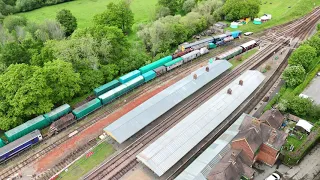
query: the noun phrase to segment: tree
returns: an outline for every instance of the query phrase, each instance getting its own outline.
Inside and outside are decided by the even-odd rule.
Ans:
[[[119,73],[119,69],[117,65],[113,64],[110,64],[106,65],[102,65],[100,69],[103,74],[103,76],[105,80],[105,82],[107,82],[111,81],[116,78]]]
[[[19,12],[23,12],[28,11],[39,8],[43,6],[43,1],[41,0],[17,0],[16,3],[16,7]]]
[[[74,31],[77,27],[77,21],[75,17],[72,14],[70,10],[63,9],[57,13],[56,18],[56,19],[62,26],[66,35],[66,36],[70,36]]]
[[[3,20],[3,24],[5,28],[7,28],[9,32],[12,32],[16,27],[21,26],[26,26],[27,22],[27,19],[25,17],[13,15],[12,15],[5,17],[5,19]]]
[[[155,19],[159,19],[159,18],[167,16],[171,14],[170,9],[168,7],[160,6],[158,5],[156,8],[156,14]]]
[[[106,11],[100,14],[95,15],[94,17],[94,21],[95,25],[111,26],[115,26],[119,28],[125,33],[129,32],[134,22],[134,15],[128,3],[122,1],[117,4],[111,3],[108,4],[107,9]]]
[[[170,10],[172,14],[174,14],[178,12],[182,9],[183,4],[185,0],[158,0],[158,4],[164,7],[168,7]]]
[[[194,0],[187,0],[183,3],[182,10],[186,13],[187,13],[191,11],[193,7],[194,8],[196,4],[196,1]]]
[[[304,116],[308,115],[308,114],[310,110],[313,106],[312,102],[308,99],[304,98],[301,98],[297,96],[296,96],[293,98],[288,99],[288,110],[298,116]]]
[[[89,92],[92,92],[93,89],[103,84],[104,83],[104,79],[103,74],[101,71],[97,70],[88,69],[80,72],[81,80],[81,88],[80,92],[81,94],[85,94]]]
[[[308,45],[303,45],[301,46],[293,52],[288,61],[290,65],[301,65],[306,71],[307,72],[309,71],[311,67],[310,66],[315,59],[316,59],[317,54],[316,49]]]
[[[312,47],[316,49],[317,55],[320,56],[320,37],[316,36],[313,36],[311,39],[306,42],[306,44],[307,44]]]
[[[305,77],[306,72],[302,66],[298,65],[299,66],[290,66],[286,68],[283,74],[283,78],[286,82],[286,84],[290,87],[295,87],[302,83]]]
[[[257,16],[260,10],[260,2],[257,0],[226,0],[226,2],[223,7],[223,10],[226,16],[226,19],[229,20],[237,20],[241,18],[244,18],[249,17],[253,18]]]
[[[12,64],[17,64],[24,63],[29,64],[31,58],[27,50],[22,45],[15,42],[13,42],[5,44],[1,50],[1,52],[0,61],[6,65],[7,66],[11,65]]]

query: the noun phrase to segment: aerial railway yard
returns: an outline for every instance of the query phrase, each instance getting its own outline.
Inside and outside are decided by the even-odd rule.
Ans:
[[[309,32],[313,27],[319,18],[319,9],[316,9],[312,14],[308,16],[281,27],[282,28],[286,28],[283,32],[276,28],[272,30],[273,32],[260,39],[265,40],[273,42],[265,47],[266,51],[261,51],[249,59],[244,63],[225,76],[220,79],[198,96],[193,99],[177,111],[171,116],[163,121],[153,128],[147,133],[143,135],[133,143],[110,159],[107,163],[102,165],[98,170],[94,171],[87,176],[86,179],[99,179],[103,178],[108,179],[119,179],[127,172],[138,163],[135,156],[150,143],[181,120],[185,116],[189,113],[194,110],[209,98],[215,94],[247,69],[255,69],[261,65],[264,61],[272,56],[274,52],[278,51],[284,46],[290,42],[290,38],[294,37],[298,37],[302,40],[305,39]],[[240,112],[246,112],[253,108],[252,107],[265,92],[280,75],[286,64],[286,60],[279,66],[279,70],[274,73],[265,84],[265,85],[256,92],[257,95],[251,98],[248,103],[252,106],[249,107],[244,104],[242,109],[238,113],[234,113],[233,118],[229,118],[220,125],[222,126],[212,132],[213,136],[209,139],[209,135],[205,143],[196,149],[191,156],[191,160],[196,157],[199,150],[204,148],[220,133],[224,131],[227,127],[231,125],[236,116],[238,116]],[[41,151],[36,153],[37,155],[32,156],[13,168],[5,172],[2,172],[1,179],[3,179],[16,172],[22,168],[53,149],[70,137],[65,136]],[[190,73],[192,69],[200,63],[199,61],[180,70],[180,68],[163,76],[155,80],[159,81],[163,80],[168,76],[176,75],[184,71],[186,73]],[[103,117],[111,113],[122,105],[118,104],[110,109],[105,113],[95,118],[89,123],[79,127],[78,131],[85,129]],[[182,159],[177,165],[179,166],[171,175],[166,175],[168,179],[174,178],[179,171],[190,161],[190,156],[186,159]],[[132,100],[152,88],[152,85],[146,84],[144,88],[126,99],[128,101]]]
[[[255,69],[261,65],[264,61],[272,56],[274,52],[279,51],[282,47],[291,42],[292,38],[298,37],[300,40],[304,40],[310,32],[310,30],[314,27],[320,16],[319,7],[313,11],[313,12],[299,20],[293,22],[281,27],[285,30],[281,31],[276,29],[270,36],[270,34],[262,38],[264,40],[271,40],[273,42],[265,47],[265,51],[261,51],[252,57],[228,74],[217,81],[202,93],[186,104],[172,115],[160,123],[135,141],[126,148],[114,156],[108,161],[87,175],[84,179],[119,179],[127,172],[138,163],[136,156],[138,154],[151,142],[158,138],[161,134],[169,129],[191,111],[195,109],[202,103],[215,94],[224,87],[232,80],[234,79],[246,70],[251,69]],[[286,66],[287,64],[286,60],[284,60],[275,72],[256,93],[253,97],[249,98],[248,104],[250,104],[250,106],[243,105],[239,107],[242,110],[236,110],[234,114],[232,115],[210,134],[214,134],[210,141],[205,139],[204,141],[209,142],[231,125],[235,118],[239,116],[240,112],[246,112],[251,110],[260,100],[270,88]],[[200,149],[198,147],[191,156],[196,156],[197,152],[204,147],[211,143],[204,143]],[[176,169],[183,169],[185,163],[190,159],[188,158],[178,163],[181,166]],[[174,178],[177,174],[178,170],[174,170],[172,175],[164,175],[169,179]]]

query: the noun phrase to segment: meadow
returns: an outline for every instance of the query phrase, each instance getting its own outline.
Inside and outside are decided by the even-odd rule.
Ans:
[[[107,5],[111,2],[117,3],[119,0],[74,0],[72,1],[56,5],[44,7],[39,9],[28,12],[22,13],[17,14],[23,16],[24,16],[30,21],[38,22],[38,23],[42,22],[47,19],[55,19],[56,13],[62,9],[67,9],[71,11],[73,15],[77,18],[78,26],[80,28],[88,27],[92,25],[94,15],[101,13],[107,9]],[[131,8],[134,14],[135,24],[150,22],[153,18],[155,13],[155,6],[158,0],[131,0]]]

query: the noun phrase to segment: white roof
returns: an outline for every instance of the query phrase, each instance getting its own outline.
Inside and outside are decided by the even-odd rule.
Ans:
[[[231,25],[238,25],[238,23],[236,22],[232,22]]]
[[[313,125],[307,121],[302,119],[300,119],[296,125],[297,126],[301,127],[306,130],[306,131],[311,132],[311,130],[313,127]]]
[[[263,16],[259,19],[263,20],[267,20],[270,19],[266,16]]]
[[[222,61],[215,61],[208,64],[209,72],[205,71],[206,67],[203,67],[192,73],[186,77],[169,87],[154,96],[138,106],[105,128],[104,127],[104,131],[118,142],[121,143],[125,141],[140,130],[159,117],[173,107],[211,81],[227,70],[232,66],[229,62],[224,60]],[[194,79],[194,74],[197,74],[197,80]]]
[[[254,44],[256,44],[256,41],[254,40],[250,40],[252,41],[249,41],[241,45],[241,47],[246,48]]]
[[[239,130],[239,128],[242,122],[247,115],[248,114],[242,114],[229,128],[210,145],[202,154],[198,157],[182,172],[174,179],[177,180],[206,180],[206,178],[209,174],[211,170],[220,160],[231,148],[229,143],[231,142],[234,137],[238,134]]]
[[[158,139],[137,155],[137,158],[147,166],[159,176],[162,175],[176,163],[222,122],[240,105],[246,100],[257,87],[261,84],[265,77],[263,74],[258,71],[247,71],[207,101],[177,124]],[[230,87],[232,90],[232,94],[228,94],[227,91]],[[239,80],[243,80],[243,86],[239,85]]]

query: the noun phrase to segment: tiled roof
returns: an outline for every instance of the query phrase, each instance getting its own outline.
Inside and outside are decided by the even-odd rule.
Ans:
[[[265,121],[272,127],[278,129],[282,124],[285,118],[281,113],[280,111],[276,109],[271,109],[273,110],[269,110],[262,114],[260,118],[259,119],[263,121]]]

